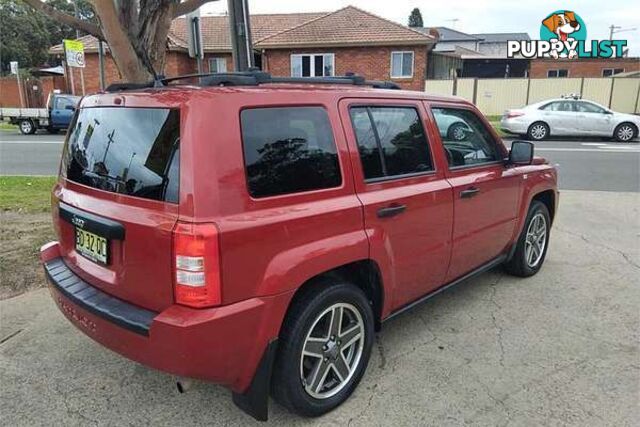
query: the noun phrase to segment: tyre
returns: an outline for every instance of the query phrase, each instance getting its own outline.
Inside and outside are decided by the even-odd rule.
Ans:
[[[533,201],[529,209],[523,229],[516,245],[516,249],[511,259],[505,263],[505,270],[510,274],[521,277],[528,277],[537,273],[541,268],[545,259],[549,241],[551,221],[549,211],[544,203],[537,201]]]
[[[32,120],[26,119],[25,120],[21,120],[19,123],[19,128],[21,133],[25,135],[34,134],[36,131],[36,127]]]
[[[363,291],[354,285],[339,279],[321,279],[296,296],[288,312],[280,333],[278,355],[275,362],[272,385],[272,394],[275,400],[293,412],[303,416],[312,417],[319,416],[337,407],[347,399],[358,385],[368,365],[374,338],[374,318],[371,306]]]
[[[529,126],[527,133],[527,137],[529,140],[540,141],[546,139],[549,135],[550,131],[549,127],[546,123],[542,122],[535,122]]]
[[[467,137],[467,127],[462,123],[453,123],[449,128],[447,132],[447,136],[449,140],[458,141],[464,141]]]
[[[636,138],[638,134],[638,128],[634,124],[630,123],[621,123],[615,128],[613,138],[620,142],[629,142]]]

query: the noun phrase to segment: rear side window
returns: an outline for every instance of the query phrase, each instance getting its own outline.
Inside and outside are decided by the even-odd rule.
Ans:
[[[252,196],[257,198],[337,187],[342,183],[336,146],[327,113],[322,107],[297,107],[293,108],[257,108],[242,110],[241,115],[241,123],[244,157],[249,191]]]
[[[356,136],[364,175],[366,180],[415,174],[434,170],[430,151],[423,127],[417,110],[412,107],[354,107],[349,110]]]
[[[143,198],[178,203],[179,167],[179,111],[171,109],[117,108],[82,108],[71,126],[62,159],[62,173],[67,179],[96,189]]]

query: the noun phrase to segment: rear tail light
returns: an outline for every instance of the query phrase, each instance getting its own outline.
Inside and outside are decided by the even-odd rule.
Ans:
[[[505,113],[506,118],[512,118],[522,116],[524,115],[524,112],[516,111],[509,111]]]
[[[199,308],[215,306],[221,303],[220,259],[218,237],[218,230],[214,224],[195,224],[178,222],[173,231],[174,265],[174,288],[176,303],[184,305]]]

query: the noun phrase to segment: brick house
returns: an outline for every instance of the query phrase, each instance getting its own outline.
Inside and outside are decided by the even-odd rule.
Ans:
[[[334,76],[352,72],[370,79],[395,81],[406,89],[423,90],[427,64],[427,53],[435,45],[435,38],[352,6],[328,13],[308,13],[251,15],[252,41],[256,59],[256,65],[275,76]],[[201,20],[204,56],[204,72],[224,72],[233,70],[232,51],[227,16],[203,16]],[[196,61],[188,56],[186,19],[180,18],[173,21],[168,40],[168,49],[164,74],[170,76],[193,73],[197,70]],[[98,43],[94,37],[86,36],[81,39],[85,46],[86,67],[84,71],[86,92],[99,91]],[[122,80],[106,48],[105,79],[107,84]],[[62,44],[50,48],[50,53],[62,57],[63,53]],[[75,71],[76,91],[80,87],[78,83],[79,74]]]
[[[591,59],[581,58],[572,60],[564,59],[537,59],[531,60],[529,76],[532,78],[558,78],[556,77],[583,78],[610,77],[617,74],[635,72],[640,71],[640,58],[612,58],[608,59],[596,58]]]

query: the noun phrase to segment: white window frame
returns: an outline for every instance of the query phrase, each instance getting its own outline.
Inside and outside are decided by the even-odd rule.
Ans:
[[[227,67],[226,58],[221,56],[215,56],[213,57],[209,57],[208,60],[209,72],[213,73],[214,72],[223,73],[227,72]],[[217,72],[219,63],[225,64],[224,65],[224,70],[222,71],[218,71]],[[216,64],[216,71],[213,70],[211,65],[214,61]]]
[[[335,76],[335,53],[304,53],[300,54],[290,54],[290,73],[291,77],[304,77],[301,75],[299,76],[294,75],[294,58],[300,58],[300,63],[302,68],[302,58],[303,57],[307,56],[311,58],[310,67],[310,77],[331,77]],[[314,63],[317,56],[323,57],[323,71],[325,66],[324,60],[326,56],[331,57],[331,64],[332,64],[330,76],[324,76],[324,72],[322,76],[315,76],[315,68]],[[302,75],[302,69],[301,70]]]
[[[390,59],[390,77],[396,79],[405,79],[413,78],[415,67],[415,55],[414,51],[392,51]],[[401,69],[404,62],[403,58],[405,54],[411,54],[411,71],[410,75],[394,75],[393,71],[393,59],[396,54],[402,54]],[[402,74],[402,69],[400,71]]]

